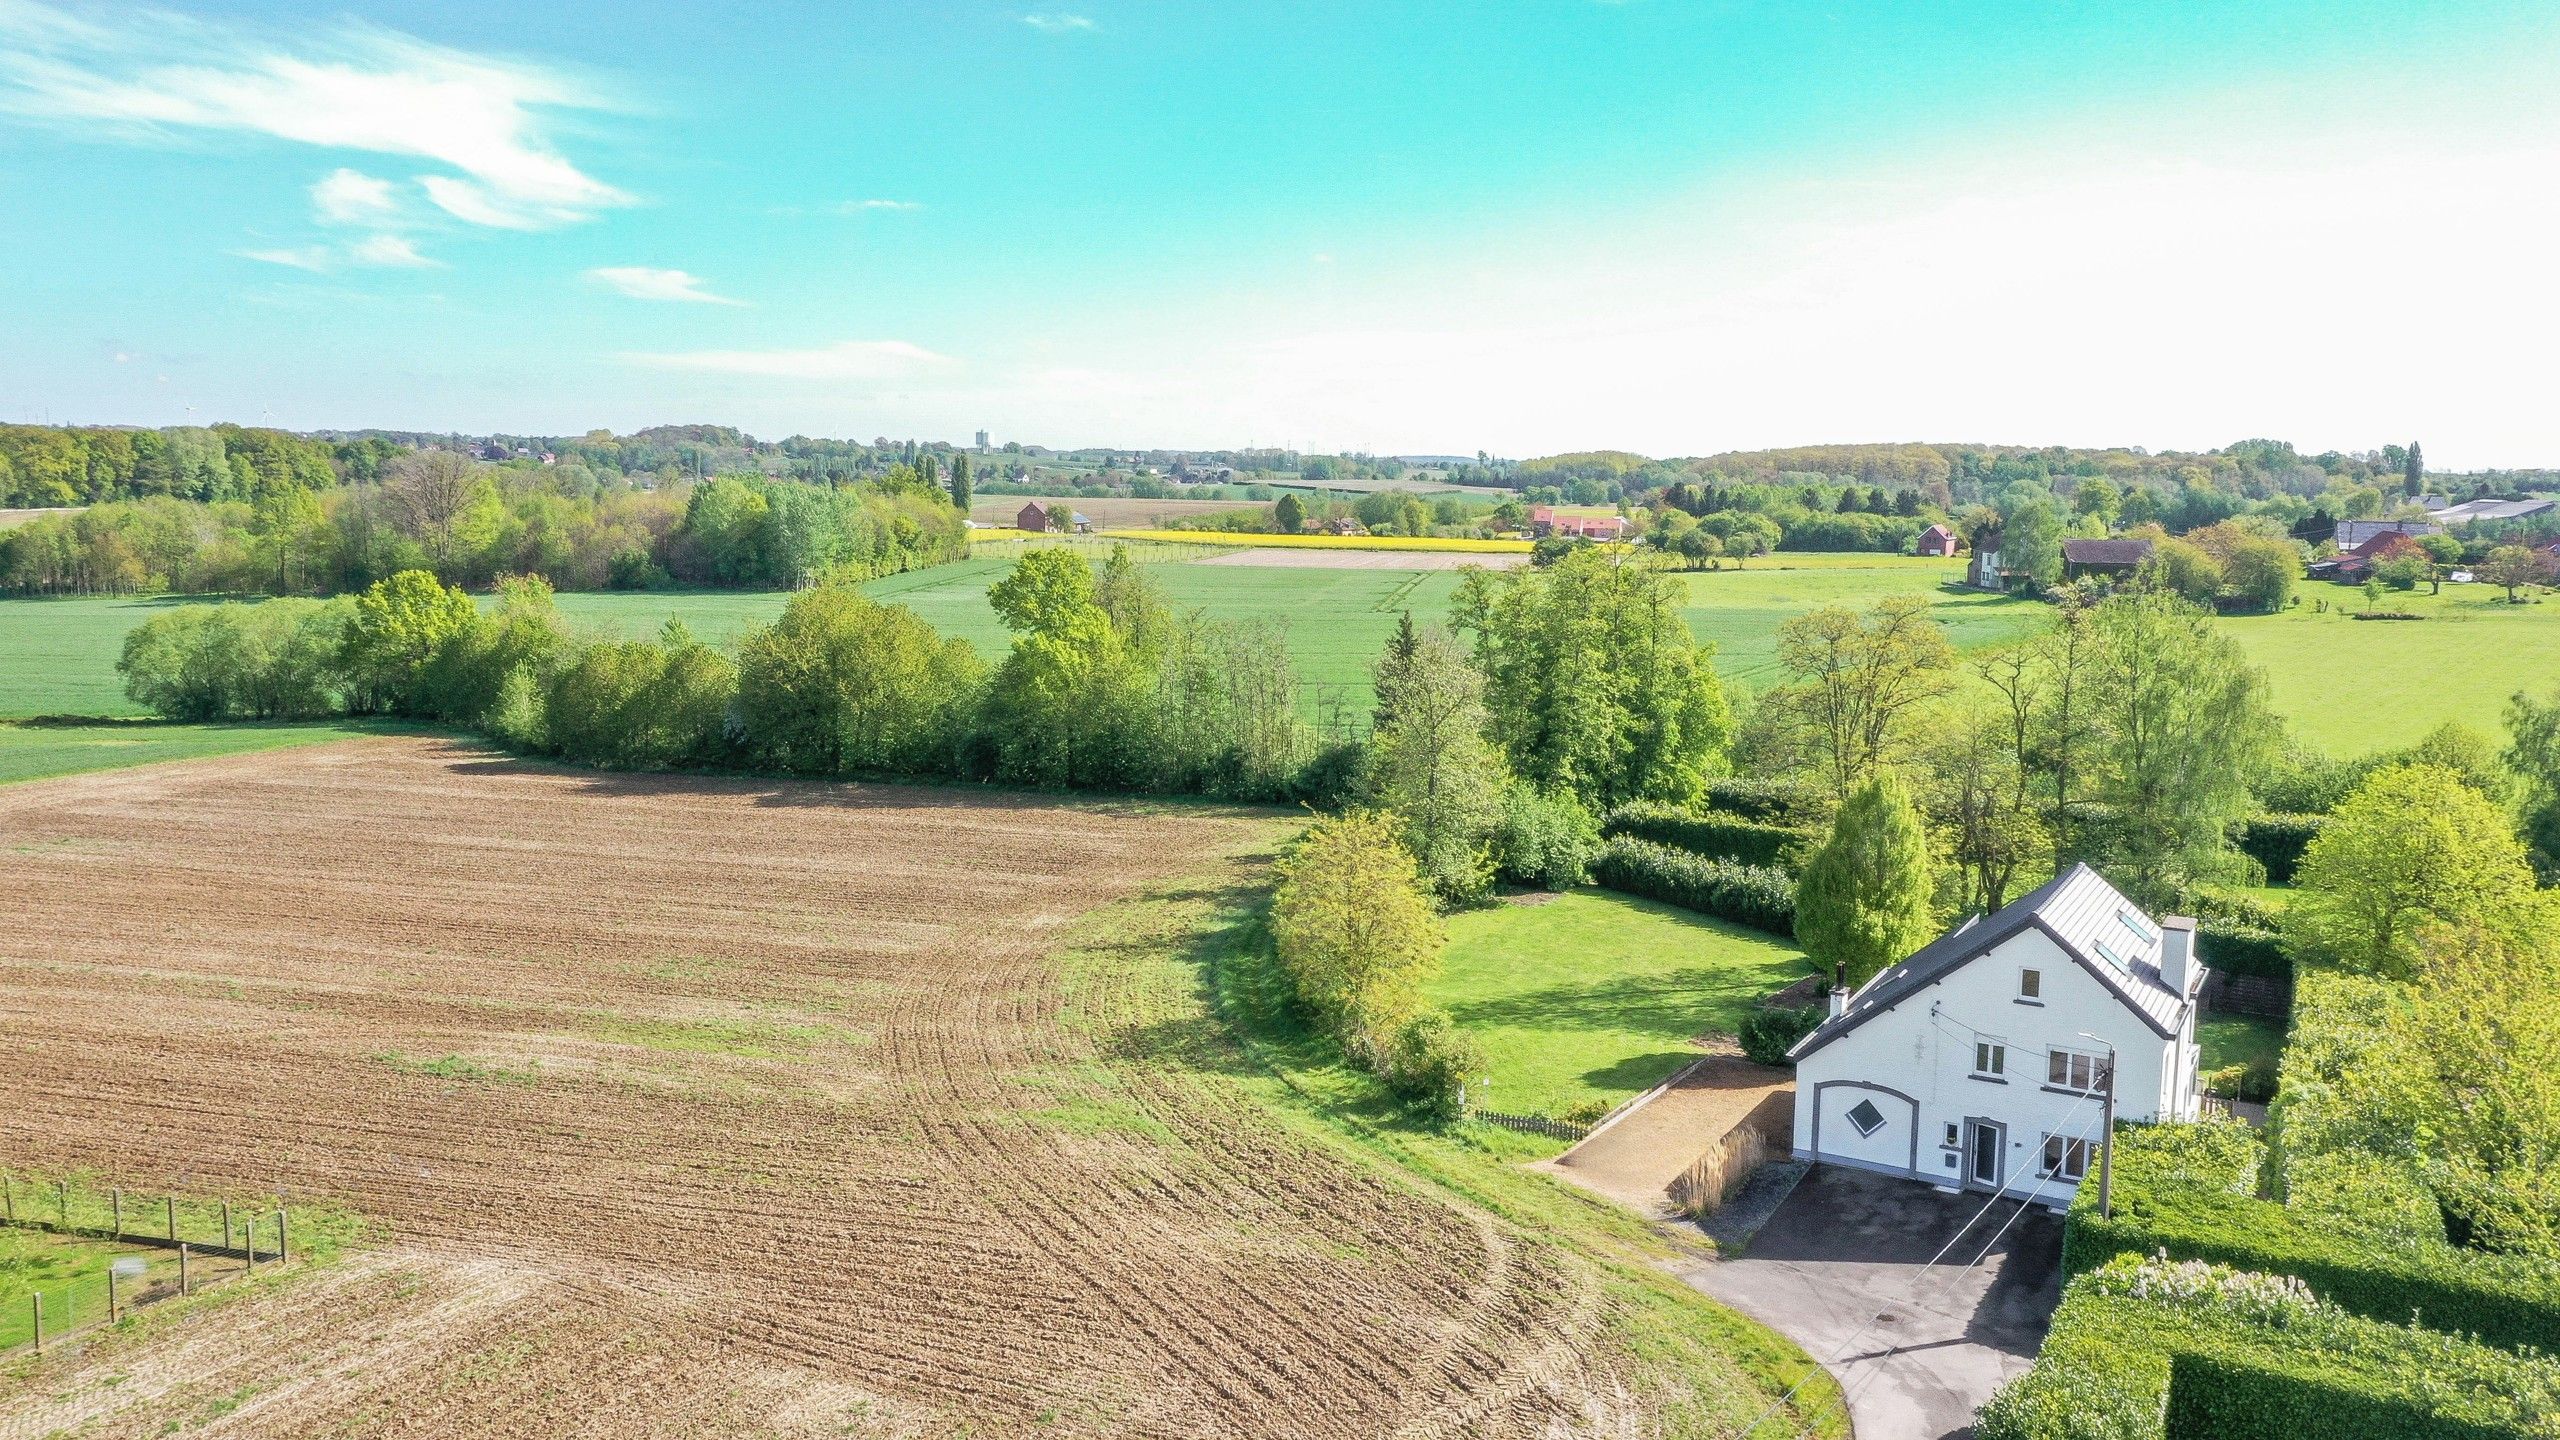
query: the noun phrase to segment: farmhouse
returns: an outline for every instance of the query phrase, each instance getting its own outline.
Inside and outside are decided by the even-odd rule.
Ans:
[[[2153,543],[2147,539],[2066,539],[2063,543],[2064,578],[2070,580],[2092,577],[2117,579],[2130,577],[2151,553]]]
[[[2553,511],[2560,503],[2548,499],[2499,500],[2481,499],[2448,506],[2433,513],[2433,518],[2445,524],[2453,525],[2485,520],[2510,520],[2527,518]]]
[[[1972,917],[1850,994],[1835,989],[1830,1016],[1793,1049],[1798,1084],[1793,1149],[1798,1158],[2063,1204],[2094,1162],[2110,1088],[2120,1120],[2193,1120],[2202,1106],[2195,1017],[2203,973],[2194,952],[2194,921],[2179,917],[2154,921],[2086,865],[2079,866],[1992,915]]]
[[[2382,531],[2333,558],[2313,563],[2308,568],[2309,577],[2350,582],[2360,580],[2377,565],[2405,552],[2421,552],[2416,540],[2409,534],[2398,531]]]
[[[1536,537],[1556,536],[1614,540],[1622,537],[1628,523],[1624,517],[1613,515],[1592,516],[1566,513],[1549,506],[1532,507],[1529,516],[1529,529]]]
[[[1985,590],[1999,591],[2008,589],[2011,572],[2002,565],[1999,534],[1984,534],[1976,541],[1966,576],[1966,583],[1972,587]]]
[[[1945,524],[1933,524],[1920,533],[1916,545],[1915,554],[1924,557],[1952,557],[1959,553],[1960,543],[1954,531]]]
[[[1045,509],[1036,501],[1027,504],[1017,513],[1016,528],[1033,532],[1045,532],[1055,529],[1070,529],[1076,533],[1089,533],[1093,528],[1093,522],[1081,512],[1065,509],[1066,525],[1060,527],[1058,509]]]
[[[2341,554],[2353,551],[2379,536],[2398,534],[2412,537],[2443,533],[2444,526],[2431,520],[2347,520],[2336,522],[2333,533],[2334,544]]]

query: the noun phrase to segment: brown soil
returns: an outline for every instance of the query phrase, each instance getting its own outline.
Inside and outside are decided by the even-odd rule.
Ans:
[[[1061,504],[1086,515],[1099,528],[1144,528],[1168,518],[1261,508],[1261,502],[1187,499],[1154,500],[1112,497],[1077,498],[981,495],[974,497],[969,518],[984,524],[1011,525],[1024,506],[1035,502],[1047,506]]]
[[[1552,1170],[1564,1178],[1659,1219],[1672,1213],[1664,1192],[1693,1162],[1745,1120],[1757,1118],[1782,1131],[1785,1116],[1791,1115],[1792,1071],[1755,1064],[1724,1043],[1668,1087],[1556,1159]]]
[[[1197,562],[1201,564],[1277,568],[1412,570],[1454,570],[1470,566],[1507,570],[1527,563],[1531,557],[1524,552],[1477,552],[1338,548],[1251,547],[1228,551]]]
[[[1060,1435],[1562,1435],[1634,1423],[1597,1283],[1578,1266],[1448,1197],[1390,1181],[1277,1120],[1225,1071],[1242,1063],[1188,982],[1163,978],[1193,919],[1136,920],[1166,933],[1082,932],[1073,962],[1051,958],[1077,915],[1184,875],[1211,891],[1246,881],[1278,831],[1258,816],[907,789],[595,775],[523,765],[441,740],[392,738],[0,787],[0,1007],[8,1048],[0,1162],[106,1170],[126,1185],[332,1196],[380,1219],[385,1240],[354,1258],[235,1299],[169,1312],[0,1384],[0,1435],[138,1436],[178,1428],[263,1436]],[[440,1076],[421,1067],[451,1055],[479,1070]]]

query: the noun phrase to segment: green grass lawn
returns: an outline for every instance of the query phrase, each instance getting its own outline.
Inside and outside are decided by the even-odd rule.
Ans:
[[[1704,1033],[1733,1033],[1751,1003],[1806,973],[1801,951],[1763,935],[1654,902],[1586,888],[1537,905],[1502,904],[1452,915],[1442,972],[1426,992],[1487,1050],[1492,1080],[1488,1104],[1503,1111],[1560,1115],[1578,1104],[1609,1106],[1652,1087],[1698,1055],[1688,1042]]]
[[[2418,621],[2355,621],[2339,611],[2364,607],[2358,590],[2315,582],[2304,587],[2302,605],[2277,616],[2233,617],[2222,622],[2269,675],[2276,709],[2289,717],[2304,740],[2335,755],[2351,756],[2412,743],[2446,720],[2460,720],[2494,737],[2502,734],[2505,701],[2520,687],[2546,693],[2560,678],[2560,600],[2515,607],[2503,603],[2503,591],[2483,585],[2447,586],[2442,595],[2386,593],[2381,608],[2412,611],[2428,617]],[[2315,613],[2314,604],[2330,600],[2330,613]]]
[[[2196,1028],[2202,1068],[2206,1075],[2228,1066],[2246,1066],[2253,1072],[2252,1085],[2244,1087],[2243,1098],[2264,1098],[2272,1094],[2286,1034],[2284,1023],[2260,1017],[2234,1014],[2218,1014],[2200,1018]]]
[[[343,722],[211,725],[146,722],[74,726],[25,726],[0,723],[0,784],[96,770],[265,750],[346,738],[391,728],[375,722]]]

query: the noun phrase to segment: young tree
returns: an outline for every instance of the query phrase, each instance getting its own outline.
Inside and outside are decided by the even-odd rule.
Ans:
[[[1890,770],[1876,773],[1857,786],[1835,816],[1828,838],[1809,860],[1798,882],[1796,934],[1810,956],[1827,972],[1842,965],[1853,988],[1928,942],[1934,934],[1930,905],[1933,883],[1925,832],[1902,781]]]
[[[2196,604],[2210,604],[2220,592],[2224,579],[2222,568],[2215,558],[2196,546],[2174,537],[2156,541],[2152,552],[2143,562],[2136,576],[2140,583],[2170,592]]]
[[[1029,551],[989,593],[990,602],[1016,636],[986,695],[986,719],[997,744],[999,776],[1032,783],[1070,786],[1128,784],[1144,780],[1140,760],[1151,750],[1149,705],[1154,683],[1100,601],[1093,568],[1071,549],[1056,547]]]
[[[2534,868],[2545,884],[2560,883],[2560,688],[2555,688],[2546,700],[2538,701],[2521,690],[2511,697],[2505,716],[2510,739],[2503,758],[2516,779],[2521,828]]]
[[[1482,893],[1492,879],[1488,843],[1501,821],[1508,777],[1500,754],[1487,739],[1482,677],[1453,638],[1437,629],[1413,633],[1408,615],[1405,627],[1373,670],[1377,695],[1376,725],[1368,745],[1371,793],[1404,823],[1405,838],[1428,882],[1446,898],[1466,899]]]
[[[2338,808],[2306,850],[2294,876],[2297,894],[2284,913],[2285,938],[2296,954],[2362,972],[2406,979],[2420,971],[2419,931],[2424,921],[2458,925],[2500,915],[2534,890],[2524,851],[2503,814],[2456,773],[2439,765],[2397,765],[2373,775]]]
[[[408,534],[421,545],[438,577],[458,577],[475,564],[497,534],[506,514],[493,486],[477,462],[457,452],[439,449],[413,452],[396,459],[386,470],[385,491]]]
[[[2408,448],[2404,468],[2404,493],[2413,498],[2423,494],[2425,486],[2425,468],[2421,446],[2414,440]]]
[[[1695,641],[1680,613],[1684,595],[1678,581],[1618,552],[1591,547],[1571,553],[1551,567],[1469,572],[1458,591],[1452,627],[1473,636],[1477,665],[1484,675],[1492,735],[1517,772],[1546,787],[1568,789],[1596,812],[1638,798],[1685,803],[1725,764],[1733,723],[1707,647]]]
[[[1945,693],[1953,679],[1954,649],[1928,613],[1929,602],[1920,596],[1892,596],[1861,613],[1833,605],[1782,622],[1777,633],[1779,663],[1794,679],[1763,696],[1760,705],[1794,732],[1801,753],[1808,754],[1835,803],[1844,801],[1852,788],[1899,753],[1922,706]]]
[[[944,637],[906,607],[881,605],[850,584],[825,583],[793,595],[776,622],[751,632],[739,646],[736,691],[750,751],[775,768],[816,775],[875,774],[940,775],[954,773],[987,670],[965,641]]]
[[[2003,568],[2031,580],[2040,590],[2059,584],[2063,570],[2062,550],[2063,526],[2058,510],[2051,501],[2040,497],[2023,501],[2007,513],[1998,550]]]
[[[1437,963],[1444,934],[1393,816],[1354,813],[1318,821],[1280,865],[1269,922],[1281,964],[1300,1000],[1354,1056],[1373,1063],[1383,1058],[1394,1039],[1423,1008],[1421,987]]]
[[[1978,667],[2002,697],[2000,705],[1960,709],[1925,751],[1928,809],[1945,831],[1948,857],[1955,866],[1957,908],[1988,913],[2004,906],[2021,867],[2050,848],[2050,837],[2039,817],[2024,756],[2035,704],[2032,654],[2021,647],[1996,655]]]
[[[2535,585],[2549,582],[2552,576],[2542,557],[2525,545],[2509,544],[2492,549],[2475,572],[2480,580],[2504,587],[2508,603],[2522,603],[2522,591]]]
[[[478,614],[469,596],[457,588],[447,588],[425,571],[407,570],[377,582],[356,598],[341,644],[340,662],[347,676],[349,709],[360,712],[383,709],[421,714],[425,698],[419,680],[441,644],[474,623]]]
[[[2236,540],[2224,558],[2224,581],[2230,592],[2246,606],[2264,613],[2277,613],[2290,604],[2303,570],[2301,549],[2290,540],[2264,536],[2252,536]]]
[[[2251,809],[2250,781],[2274,755],[2282,728],[2268,707],[2266,676],[2227,633],[2215,628],[2209,612],[2160,591],[2114,596],[2090,612],[2095,650],[2088,709],[2097,741],[2088,748],[2093,797],[2112,809],[2111,857],[2121,869],[2118,882],[2145,902],[2169,903],[2191,883],[2225,877],[2238,859],[2226,840],[2227,827]]]
[[[1274,523],[1280,533],[1297,534],[1303,530],[1306,522],[1306,509],[1302,500],[1294,493],[1284,493],[1274,505]]]
[[[2428,1185],[2461,1225],[2466,1243],[2485,1250],[2560,1259],[2560,898],[2547,893],[2526,897],[2502,913],[2427,928],[2417,941],[2421,968],[2404,1022],[2407,1042],[2397,1048],[2417,1072],[2416,1093],[2428,1099],[2418,1131]]]
[[[968,457],[964,454],[954,456],[948,484],[948,490],[952,503],[965,517],[971,508],[973,494],[971,469]]]

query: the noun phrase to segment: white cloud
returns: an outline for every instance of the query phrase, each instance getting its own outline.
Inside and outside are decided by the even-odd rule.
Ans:
[[[623,356],[628,362],[652,368],[787,379],[829,381],[898,379],[950,369],[957,361],[904,341],[879,341],[848,341],[825,347],[808,349],[718,350],[670,353],[636,353]]]
[[[399,208],[392,183],[343,166],[312,186],[311,191],[316,217],[325,224],[381,224],[395,217]]]
[[[93,139],[147,141],[186,131],[255,134],[327,148],[429,160],[450,172],[421,174],[431,199],[454,215],[478,224],[528,228],[573,222],[631,200],[624,192],[583,172],[550,145],[541,114],[546,110],[602,107],[600,99],[560,71],[437,46],[392,31],[351,23],[318,34],[287,37],[150,10],[123,11],[111,24],[94,23],[32,0],[0,0],[0,111],[61,126]],[[313,197],[327,218],[334,203],[373,207],[390,199],[385,182],[343,170],[321,182]]]
[[[856,213],[874,211],[915,211],[923,208],[921,202],[882,198],[867,198],[840,202],[835,208],[841,213]]]
[[[413,243],[405,237],[389,234],[376,234],[350,248],[350,258],[356,263],[375,266],[406,268],[441,268],[441,263],[418,252]]]
[[[1060,12],[1037,12],[1023,15],[1024,23],[1045,33],[1058,34],[1095,30],[1099,27],[1092,18],[1078,13]]]
[[[586,276],[629,297],[642,300],[739,305],[745,303],[704,290],[705,281],[683,270],[633,266],[590,268]]]
[[[234,252],[241,258],[323,274],[337,267],[338,257],[328,246],[316,246],[246,250]]]

